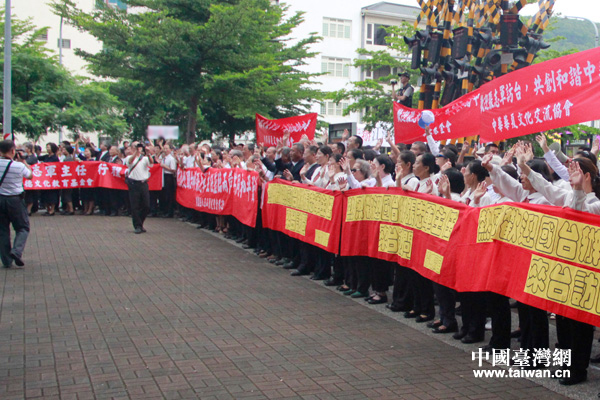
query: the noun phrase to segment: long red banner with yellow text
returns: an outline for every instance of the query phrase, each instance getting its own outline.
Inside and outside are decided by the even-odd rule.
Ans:
[[[128,168],[126,165],[107,163],[108,162],[94,161],[84,162],[60,162],[38,163],[31,166],[33,175],[31,179],[24,180],[24,190],[49,190],[87,188],[95,188],[100,187],[113,189],[126,190],[128,189],[125,179],[125,173]],[[157,163],[150,168],[150,176],[148,183],[150,190],[162,190],[162,169]]]
[[[462,292],[475,291],[489,291],[505,295],[527,304],[593,325],[600,325],[600,219],[595,215],[558,207],[513,203],[507,203],[481,208],[474,208],[436,196],[404,191],[399,188],[373,188],[336,192],[275,180],[268,185],[263,210],[263,225],[343,256],[365,256],[392,261],[414,270],[433,281]],[[327,246],[315,237],[327,238]]]
[[[333,253],[338,253],[344,196],[342,192],[336,191],[331,191],[307,185],[290,183],[284,180],[275,179],[266,186],[262,211],[263,227],[283,232],[290,236]]]
[[[488,142],[515,137],[571,125],[600,118],[600,108],[596,107],[600,99],[600,47],[561,57],[530,66],[499,77],[485,84],[478,89],[456,100],[440,109],[431,110],[435,116],[435,121],[430,127],[434,140],[452,139],[480,135],[482,141]],[[404,107],[394,102],[394,121],[395,139],[397,143],[412,143],[419,140],[424,141],[424,131],[417,124],[422,111]]]
[[[258,205],[258,173],[237,168],[231,169],[217,169],[211,168],[204,172],[199,168],[189,168],[183,170],[178,168],[177,175],[177,191],[176,198],[178,203],[185,207],[212,214],[223,215],[232,215],[245,225],[255,227]]]

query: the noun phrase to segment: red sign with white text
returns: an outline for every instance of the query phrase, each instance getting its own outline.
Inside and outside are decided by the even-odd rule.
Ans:
[[[223,215],[232,215],[245,225],[255,227],[258,207],[258,173],[237,168],[225,168],[221,169],[211,168],[205,172],[198,168],[188,168],[184,170],[178,168],[177,175],[177,202],[185,207],[212,214]]]
[[[284,131],[288,130],[291,133],[290,138],[285,145],[289,147],[294,143],[299,142],[302,136],[306,134],[309,140],[313,140],[315,132],[317,120],[317,112],[304,115],[274,120],[270,120],[256,113],[256,130],[257,144],[265,146],[276,146],[278,141],[283,138]]]
[[[430,127],[435,140],[452,139],[480,135],[482,142],[490,142],[534,133],[598,119],[600,119],[600,108],[596,107],[600,99],[600,47],[551,60],[515,71],[490,81],[478,89],[460,98],[440,109],[431,110],[435,116],[435,121]],[[424,141],[424,131],[417,124],[422,111],[405,107],[394,102],[394,119],[395,139],[397,143],[412,143],[419,140]]]
[[[82,162],[71,161],[73,162],[62,162],[38,163],[31,166],[33,174],[32,180],[24,179],[24,190],[40,190],[90,188],[100,187],[123,190],[127,190],[128,188],[125,182],[125,172],[128,166],[98,161]],[[157,163],[150,168],[150,176],[148,183],[150,190],[162,190],[162,168]]]

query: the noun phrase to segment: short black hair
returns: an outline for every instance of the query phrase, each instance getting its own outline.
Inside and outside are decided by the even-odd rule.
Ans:
[[[48,143],[47,146],[50,146],[51,151],[54,155],[55,154],[57,153],[59,148],[58,147],[55,143]]]
[[[439,167],[436,163],[435,158],[431,153],[424,153],[420,155],[423,166],[428,167],[429,173],[431,175],[433,175],[439,172]]]
[[[465,188],[465,184],[463,175],[458,169],[454,168],[450,168],[442,173],[447,176],[450,184],[450,188],[451,192],[456,193],[462,193]]]
[[[490,148],[493,147],[498,148],[499,150],[499,146],[494,143],[490,143],[486,145],[484,150],[486,153],[489,152]]]
[[[411,165],[411,170],[414,165],[416,160],[416,155],[412,152],[407,150],[400,152],[400,160],[401,160],[405,163],[410,163]]]
[[[318,146],[312,145],[308,147],[307,150],[314,155],[316,155],[316,154],[319,150]]]
[[[333,152],[332,149],[328,146],[322,146],[317,150],[321,151],[322,154],[329,156],[331,156]]]
[[[513,178],[513,179],[518,180],[519,178],[517,171],[515,167],[511,165],[505,165],[500,168],[504,171],[504,172]]]
[[[352,149],[348,151],[350,152],[348,153],[352,154],[352,155],[355,160],[358,159],[364,159],[364,153],[362,150],[358,149]]]
[[[2,140],[4,141],[0,141],[0,153],[2,153],[4,154],[9,152],[16,147],[14,141],[10,140]]]
[[[72,146],[68,145],[66,145],[65,147],[65,151],[66,150],[68,154],[72,155],[74,152],[74,150]]]
[[[359,135],[355,135],[353,136],[352,136],[356,141],[358,145],[358,148],[362,148],[363,144],[363,140],[362,137],[358,136]]]
[[[489,175],[488,171],[482,166],[482,162],[479,160],[474,160],[468,163],[467,166],[468,170],[469,169],[471,173],[475,174],[477,177],[478,182],[481,182],[485,180]]]
[[[389,156],[388,156],[384,154],[380,155],[375,158],[378,162],[379,164],[384,166],[384,172],[390,174],[394,171],[395,167],[394,163]]]
[[[368,161],[373,161],[378,155],[378,154],[375,150],[371,149],[365,149],[363,153],[364,155],[364,159]]]
[[[344,154],[346,150],[346,146],[341,142],[337,142],[339,143],[336,143],[336,145],[341,154]]]

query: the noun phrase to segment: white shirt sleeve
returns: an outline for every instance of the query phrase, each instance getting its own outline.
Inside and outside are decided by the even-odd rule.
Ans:
[[[529,192],[523,189],[522,185],[516,180],[511,177],[507,174],[497,165],[493,165],[493,168],[490,174],[493,184],[497,186],[502,193],[513,201],[517,202],[521,202],[526,199],[529,194]]]
[[[553,205],[562,207],[567,205],[571,202],[572,190],[565,189],[561,187],[556,186],[544,179],[542,175],[532,170],[528,176],[529,181],[536,191],[540,193]]]
[[[354,177],[352,173],[349,173],[345,175],[347,175],[347,179],[348,185],[350,189],[354,189],[361,188],[361,183]]]
[[[555,171],[560,178],[564,180],[569,181],[569,173],[567,168],[560,162],[556,156],[553,151],[549,151],[544,154],[545,161],[546,160],[549,166]]]
[[[568,207],[578,210],[588,212],[593,214],[600,215],[600,199],[597,198],[593,192],[586,194],[581,190],[574,190],[572,199],[571,203]]]
[[[433,135],[426,135],[427,142],[431,151],[431,153],[435,156],[439,155],[440,154],[439,147],[439,142],[435,141],[432,136]]]

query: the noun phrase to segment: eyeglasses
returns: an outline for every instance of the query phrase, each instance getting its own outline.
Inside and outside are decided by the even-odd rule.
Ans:
[[[351,169],[351,172],[355,172],[359,171],[359,169]]]

